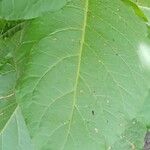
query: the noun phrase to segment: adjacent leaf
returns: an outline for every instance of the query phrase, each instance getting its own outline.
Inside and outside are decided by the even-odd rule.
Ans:
[[[3,39],[10,38],[11,37],[16,33],[24,28],[26,22],[22,20],[14,21],[12,21],[0,20],[0,38]]]
[[[150,1],[148,0],[132,0],[135,2],[139,5],[142,6],[150,7]]]
[[[22,22],[20,27],[20,21],[18,22],[11,22],[3,21],[3,26],[1,26],[0,43],[0,149],[3,150],[32,150],[34,149],[32,144],[31,141],[25,122],[20,110],[17,106],[15,95],[15,89],[16,81],[19,76],[16,63],[15,56],[15,49],[19,46],[22,34],[20,31],[22,27]]]
[[[0,149],[3,150],[33,150],[33,148],[27,129],[24,120],[20,111],[19,107],[17,107],[13,113],[9,120],[3,129],[0,133]]]
[[[140,1],[136,1],[136,2],[139,7],[144,13],[147,17],[150,25],[150,1],[148,0],[138,0]]]
[[[24,19],[29,19],[37,17],[45,12],[50,11],[54,11],[59,9],[66,4],[67,0],[34,0],[1,0],[0,3],[0,18],[6,19],[7,20]]]
[[[140,18],[146,22],[148,21],[146,16],[145,15],[139,8],[135,3],[129,0],[122,0],[125,4],[130,6],[131,7],[132,7],[135,12],[136,15],[140,17]]]
[[[6,123],[8,120],[10,116],[13,112],[16,106],[15,98],[15,91],[14,93],[15,88],[16,78],[16,74],[15,65],[13,59],[13,45],[11,42],[7,41],[0,40],[0,49],[1,47],[0,54],[0,131],[1,131],[3,127]]]
[[[60,10],[54,13],[49,13],[32,21],[28,27],[22,41],[22,45],[17,52],[25,52],[23,56],[28,56],[26,68],[24,75],[19,81],[17,95],[17,99],[22,108],[27,125],[33,142],[37,149],[71,150],[112,149],[117,150],[138,149],[142,149],[144,142],[144,137],[147,130],[146,128],[149,124],[146,120],[144,115],[139,115],[142,109],[147,105],[146,98],[149,92],[149,72],[150,66],[149,57],[145,57],[150,53],[149,41],[147,38],[147,28],[145,23],[139,17],[131,5],[127,5],[123,1],[117,0],[113,1],[109,0],[73,0]],[[148,108],[146,113],[150,114]],[[121,146],[123,142],[126,146]]]

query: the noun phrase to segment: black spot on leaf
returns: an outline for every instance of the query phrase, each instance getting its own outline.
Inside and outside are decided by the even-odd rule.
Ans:
[[[93,109],[92,111],[92,115],[95,115],[95,113]]]

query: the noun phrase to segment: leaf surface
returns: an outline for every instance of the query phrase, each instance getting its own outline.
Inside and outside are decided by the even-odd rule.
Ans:
[[[140,115],[141,109],[147,105],[146,98],[149,93],[149,72],[150,66],[149,57],[145,57],[145,53],[149,56],[149,40],[147,36],[147,28],[145,22],[138,17],[133,7],[123,1],[117,0],[114,1],[110,0],[74,0],[58,11],[53,13],[48,13],[41,17],[34,20],[28,27],[24,36],[22,45],[18,51],[28,51],[28,61],[25,72],[18,85],[17,95],[17,99],[21,107],[34,144],[37,149],[74,150],[78,149],[85,150],[112,149],[117,150],[138,149],[142,149],[144,141],[144,136],[146,132],[146,128],[149,124],[146,120],[145,115]],[[150,114],[148,108],[146,113]]]
[[[30,137],[27,130],[23,117],[19,108],[18,106],[12,114],[9,120],[3,129],[0,133],[0,149],[3,150],[33,150],[33,146],[32,146]]]
[[[17,68],[15,58],[15,50],[18,46],[19,45],[20,35],[16,33],[21,30],[20,26],[19,26],[18,22],[10,22],[3,20],[1,20],[0,25],[0,75],[0,149],[3,150],[27,150],[25,149],[33,150],[30,137],[20,110],[17,106],[15,94],[15,87],[18,76]]]
[[[0,54],[0,131],[1,131],[6,123],[9,119],[9,118],[13,112],[16,106],[15,97],[15,90],[16,76],[16,72],[13,57],[13,48],[14,48],[13,44],[9,41],[7,39],[4,43],[4,40],[0,39],[0,45],[1,49]]]
[[[67,0],[34,0],[1,0],[0,3],[0,18],[6,19],[7,20],[24,19],[29,19],[37,17],[41,15],[45,12],[50,11],[55,11],[59,9],[65,5],[67,1]]]
[[[139,7],[144,13],[147,17],[150,25],[150,1],[148,0],[138,0],[140,1],[135,1],[136,3]]]

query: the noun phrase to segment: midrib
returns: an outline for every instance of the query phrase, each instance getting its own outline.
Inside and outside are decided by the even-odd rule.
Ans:
[[[76,102],[77,89],[79,78],[80,68],[81,64],[81,60],[83,49],[83,47],[85,39],[85,33],[87,21],[88,6],[88,1],[90,0],[84,0],[86,1],[85,4],[85,5],[84,20],[82,30],[81,43],[79,52],[79,56],[78,65],[76,79],[74,90],[73,103],[73,109],[74,111],[74,107]]]
[[[85,33],[86,29],[88,12],[89,0],[85,0],[85,4],[84,15],[84,19],[82,29],[81,43],[79,51],[79,55],[78,64],[77,73],[75,83],[74,89],[73,102],[72,110],[70,118],[68,130],[65,142],[61,149],[62,150],[63,150],[65,145],[67,141],[70,130],[73,117],[75,107],[77,99],[76,98],[77,94],[77,90],[79,78],[81,64],[81,60],[83,49],[85,38]]]

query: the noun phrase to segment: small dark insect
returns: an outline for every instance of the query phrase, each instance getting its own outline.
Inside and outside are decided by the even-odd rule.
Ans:
[[[92,115],[95,115],[95,113],[93,109],[92,111]]]

